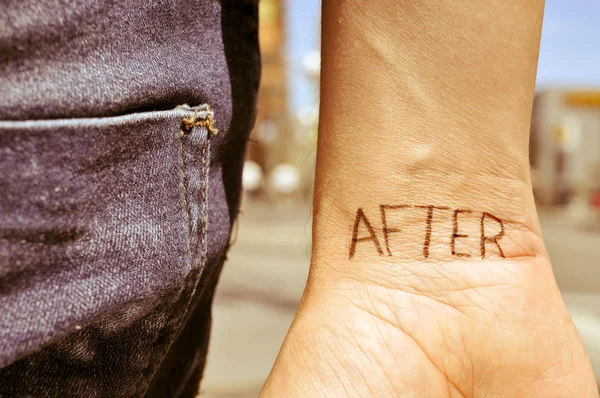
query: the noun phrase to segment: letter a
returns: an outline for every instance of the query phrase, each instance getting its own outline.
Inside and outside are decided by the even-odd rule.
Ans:
[[[356,246],[358,242],[369,241],[373,241],[379,255],[383,257],[383,252],[377,237],[373,228],[363,211],[361,207],[357,211],[355,220],[352,232],[352,240],[349,253],[349,259],[353,258],[356,250]],[[363,222],[369,232],[369,236],[358,238],[358,231],[361,221]]]

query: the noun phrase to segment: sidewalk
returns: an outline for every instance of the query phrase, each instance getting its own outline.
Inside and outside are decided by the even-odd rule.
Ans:
[[[214,398],[237,398],[256,397],[270,371],[294,315],[306,281],[310,256],[310,236],[311,226],[310,209],[260,203],[252,207],[244,206],[240,215],[236,241],[231,250],[221,278],[214,304],[213,326],[207,367],[202,385],[203,397]]]
[[[600,381],[600,231],[594,231],[586,230],[575,225],[562,214],[557,214],[550,216],[541,216],[541,222],[546,246],[552,260],[553,268],[557,281],[572,317],[586,346],[598,379]]]

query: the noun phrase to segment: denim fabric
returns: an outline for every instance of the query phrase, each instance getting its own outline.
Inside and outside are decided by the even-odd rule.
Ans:
[[[0,10],[0,316],[0,396],[68,397],[195,396],[204,366],[210,329],[210,308],[217,279],[226,254],[231,227],[238,208],[243,151],[253,122],[260,69],[257,36],[257,6],[255,1],[213,0],[182,1],[8,0]],[[213,117],[219,134],[210,134],[207,123]]]

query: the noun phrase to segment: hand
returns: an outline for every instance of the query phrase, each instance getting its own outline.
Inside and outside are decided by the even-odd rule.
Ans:
[[[589,359],[559,293],[542,239],[532,192],[528,158],[528,140],[544,1],[503,0],[450,2],[439,0],[399,2],[395,0],[368,2],[323,0],[322,85],[314,208],[312,264],[306,290],[300,307],[262,395],[292,397],[456,397],[599,397]]]

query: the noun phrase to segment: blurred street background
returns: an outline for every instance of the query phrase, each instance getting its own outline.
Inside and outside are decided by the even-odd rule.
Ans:
[[[273,363],[293,317],[305,283],[310,259],[311,197],[314,168],[318,112],[320,0],[260,0],[260,36],[263,64],[262,83],[259,96],[259,116],[248,147],[243,179],[245,193],[240,216],[234,232],[234,243],[220,281],[213,313],[214,322],[207,368],[202,386],[202,396],[213,398],[236,397],[256,397]],[[600,3],[596,0],[547,0],[538,73],[538,79],[531,128],[530,156],[534,189],[546,244],[551,256],[556,276],[572,316],[589,351],[597,376],[600,380],[600,27]]]

